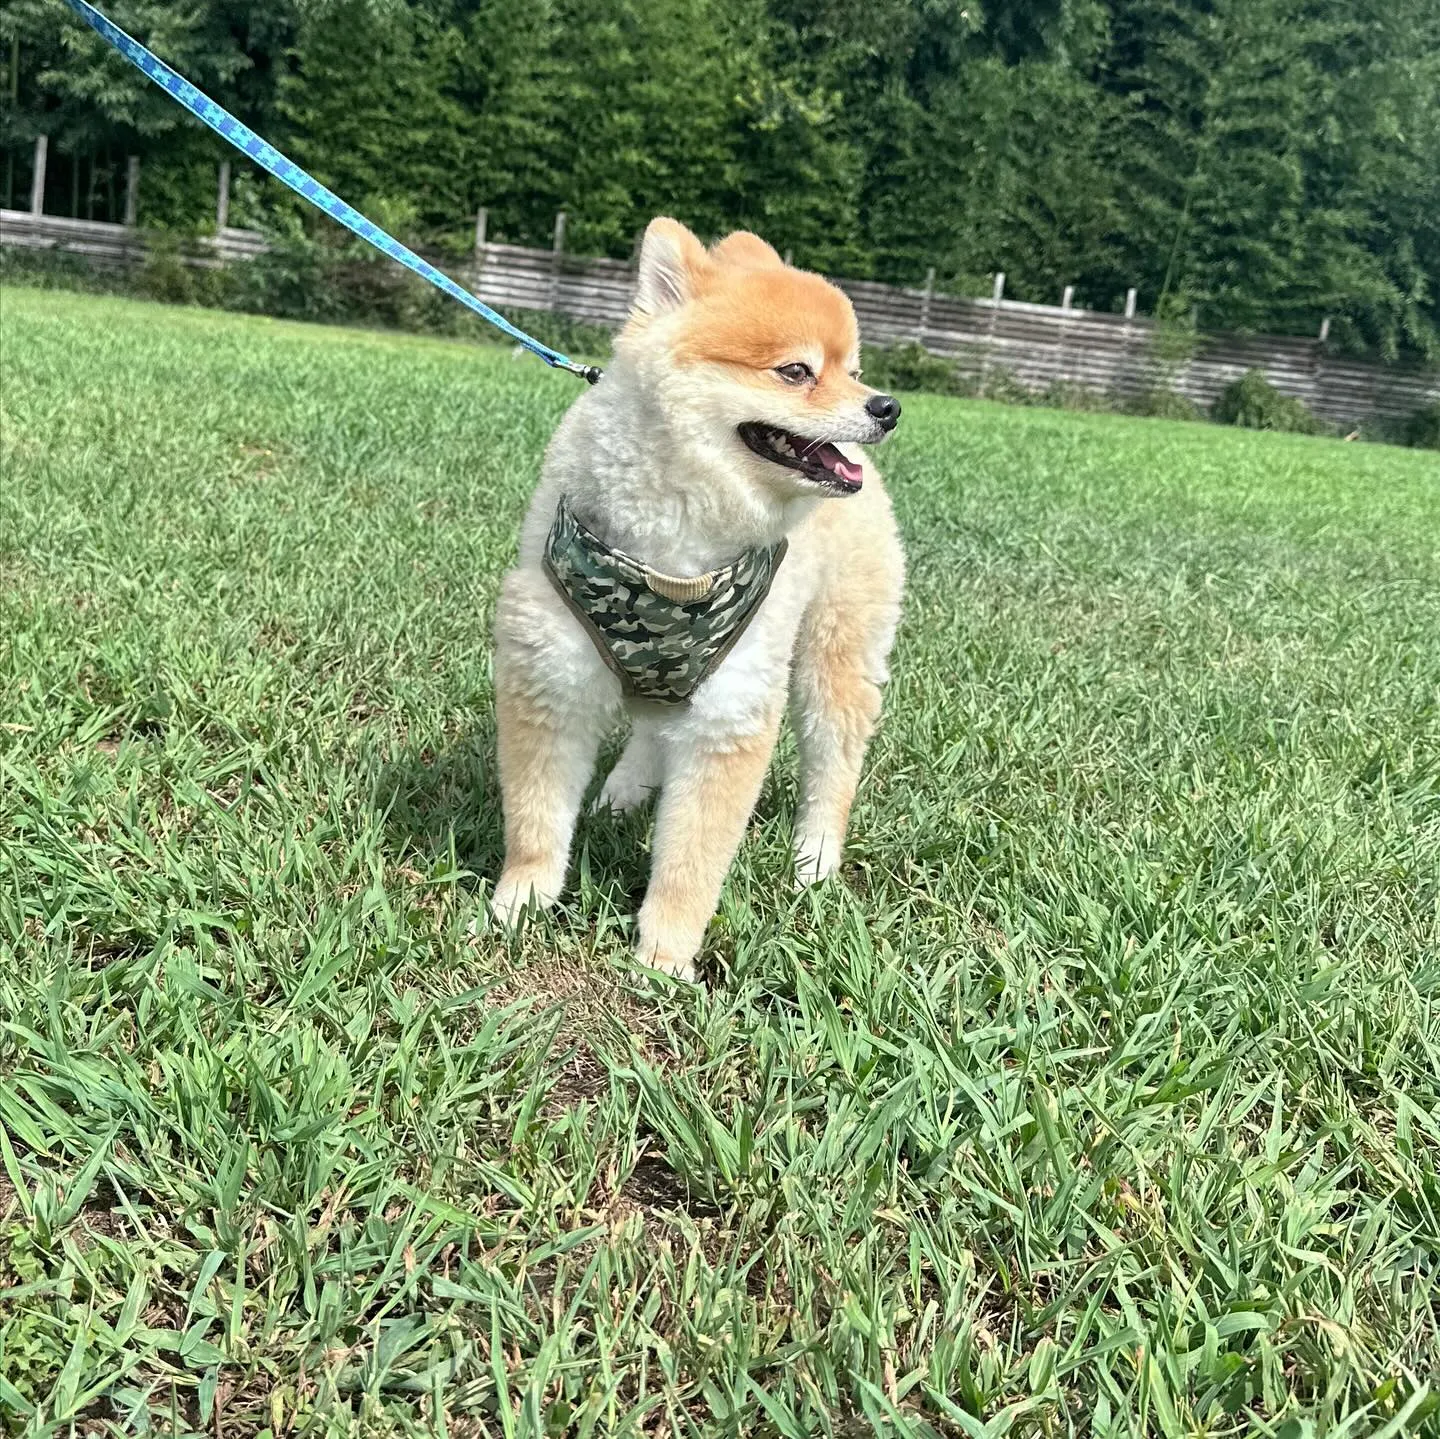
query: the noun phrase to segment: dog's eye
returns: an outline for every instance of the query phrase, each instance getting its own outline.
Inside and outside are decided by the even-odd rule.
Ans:
[[[776,367],[775,372],[788,383],[797,385],[810,382],[815,378],[813,372],[809,366],[802,362],[793,362]]]

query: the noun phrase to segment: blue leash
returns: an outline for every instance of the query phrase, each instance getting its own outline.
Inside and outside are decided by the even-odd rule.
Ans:
[[[270,173],[346,228],[474,312],[554,368],[563,369],[594,384],[602,374],[598,367],[581,365],[523,332],[455,281],[375,225],[195,87],[84,0],[64,0],[67,5],[113,47],[190,112]]]

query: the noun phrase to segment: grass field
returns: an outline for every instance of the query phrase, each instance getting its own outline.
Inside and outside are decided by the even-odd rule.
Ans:
[[[468,937],[500,858],[488,654],[490,608],[547,435],[576,387],[503,351],[13,289],[3,292],[3,475],[0,538],[0,1406],[18,1430],[503,1435],[1395,1435],[1437,1431],[1440,1294],[1440,463],[1421,452],[916,397],[884,459],[912,558],[912,591],[843,882],[791,897],[792,752],[784,745],[706,945],[707,987],[649,993],[622,965],[647,858],[645,819],[583,821],[567,908],[514,943]]]

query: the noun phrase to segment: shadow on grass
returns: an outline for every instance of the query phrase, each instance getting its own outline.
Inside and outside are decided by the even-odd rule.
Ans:
[[[406,752],[383,766],[376,788],[376,807],[383,813],[387,840],[397,862],[408,862],[430,873],[450,863],[483,877],[496,875],[503,857],[503,829],[499,789],[494,767],[494,734],[491,726],[464,733],[443,748]]]
[[[452,865],[477,877],[466,885],[492,884],[501,871],[504,855],[502,807],[496,767],[493,723],[466,732],[439,751],[428,749],[406,755],[384,766],[377,789],[377,805],[384,814],[386,837],[394,859],[433,874]],[[603,749],[576,827],[567,888],[572,895],[582,881],[608,895],[619,907],[637,908],[643,896],[649,865],[650,808],[625,815],[595,812],[592,804],[622,745],[624,734],[619,732]]]

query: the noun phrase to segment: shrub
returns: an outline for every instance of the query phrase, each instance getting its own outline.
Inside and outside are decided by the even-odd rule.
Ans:
[[[135,276],[135,291],[148,298],[163,302],[184,304],[193,303],[197,297],[196,271],[185,262],[183,242],[177,235],[166,231],[150,230],[145,233],[145,257]]]
[[[1285,394],[1272,385],[1261,370],[1253,368],[1227,386],[1212,406],[1212,417],[1219,423],[1253,429],[1311,434],[1329,433],[1329,427],[1312,414],[1298,398]]]
[[[603,325],[547,311],[532,311],[510,308],[504,313],[512,323],[543,343],[570,356],[583,356],[602,360],[610,354],[613,333]],[[437,297],[451,309],[463,315],[457,306],[437,293]],[[496,338],[495,332],[486,327],[490,338]]]
[[[340,318],[331,305],[323,249],[301,234],[273,237],[269,250],[247,261],[232,263],[225,271],[229,282],[226,303],[230,308],[294,319],[321,319]]]
[[[953,360],[934,355],[916,342],[893,346],[866,346],[863,361],[866,382],[880,390],[920,391],[948,395],[960,395],[972,392],[959,373]]]
[[[1187,421],[1201,421],[1206,417],[1201,408],[1188,398],[1171,389],[1161,387],[1144,392],[1130,400],[1124,407],[1126,412],[1137,416]]]
[[[1404,443],[1412,447],[1440,450],[1440,401],[1436,401],[1416,411],[1406,422],[1403,433]]]
[[[1036,397],[1007,367],[994,367],[989,370],[974,392],[980,396],[1002,403],[1024,406],[1034,404]]]
[[[1114,398],[1103,390],[1071,381],[1056,381],[1035,398],[1035,402],[1047,407],[1082,412],[1113,412],[1117,407]]]
[[[75,290],[90,293],[129,293],[131,282],[126,268],[97,264],[86,256],[53,250],[0,247],[0,283],[43,289]]]

